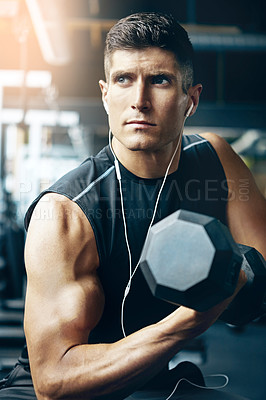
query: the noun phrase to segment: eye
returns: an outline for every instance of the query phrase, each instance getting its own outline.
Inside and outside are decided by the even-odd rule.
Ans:
[[[123,85],[128,84],[130,81],[130,77],[125,75],[120,75],[116,77],[115,81],[120,84]]]
[[[154,84],[161,85],[166,85],[170,83],[170,79],[165,75],[164,74],[160,74],[160,75],[153,76],[151,81],[153,85]]]

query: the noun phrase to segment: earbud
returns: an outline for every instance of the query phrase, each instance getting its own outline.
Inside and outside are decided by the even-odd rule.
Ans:
[[[108,106],[106,102],[106,101],[103,101],[103,105],[108,116],[109,112]]]
[[[189,117],[190,114],[194,106],[194,105],[193,101],[187,112],[185,116],[186,118]]]

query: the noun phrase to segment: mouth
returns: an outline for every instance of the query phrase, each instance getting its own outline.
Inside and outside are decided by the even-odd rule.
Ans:
[[[126,125],[132,125],[136,126],[141,127],[156,126],[156,124],[150,122],[145,120],[131,120],[126,122]]]

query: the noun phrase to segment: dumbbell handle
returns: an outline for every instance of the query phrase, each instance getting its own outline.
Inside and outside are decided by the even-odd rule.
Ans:
[[[252,282],[254,279],[254,273],[250,265],[245,256],[245,251],[249,251],[250,249],[254,250],[256,250],[248,246],[240,244],[237,244],[240,252],[242,256],[242,261],[241,270],[243,270],[244,271],[247,278],[247,284]]]

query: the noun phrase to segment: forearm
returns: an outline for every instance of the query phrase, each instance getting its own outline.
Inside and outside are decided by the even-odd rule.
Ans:
[[[158,373],[177,352],[190,340],[205,331],[218,317],[217,311],[203,314],[181,307],[163,320],[156,324],[145,328],[113,344],[80,345],[73,347],[66,352],[52,376],[58,381],[51,386],[51,392],[47,393],[48,388],[44,385],[43,390],[40,386],[37,391],[38,399],[79,399],[123,399]]]

